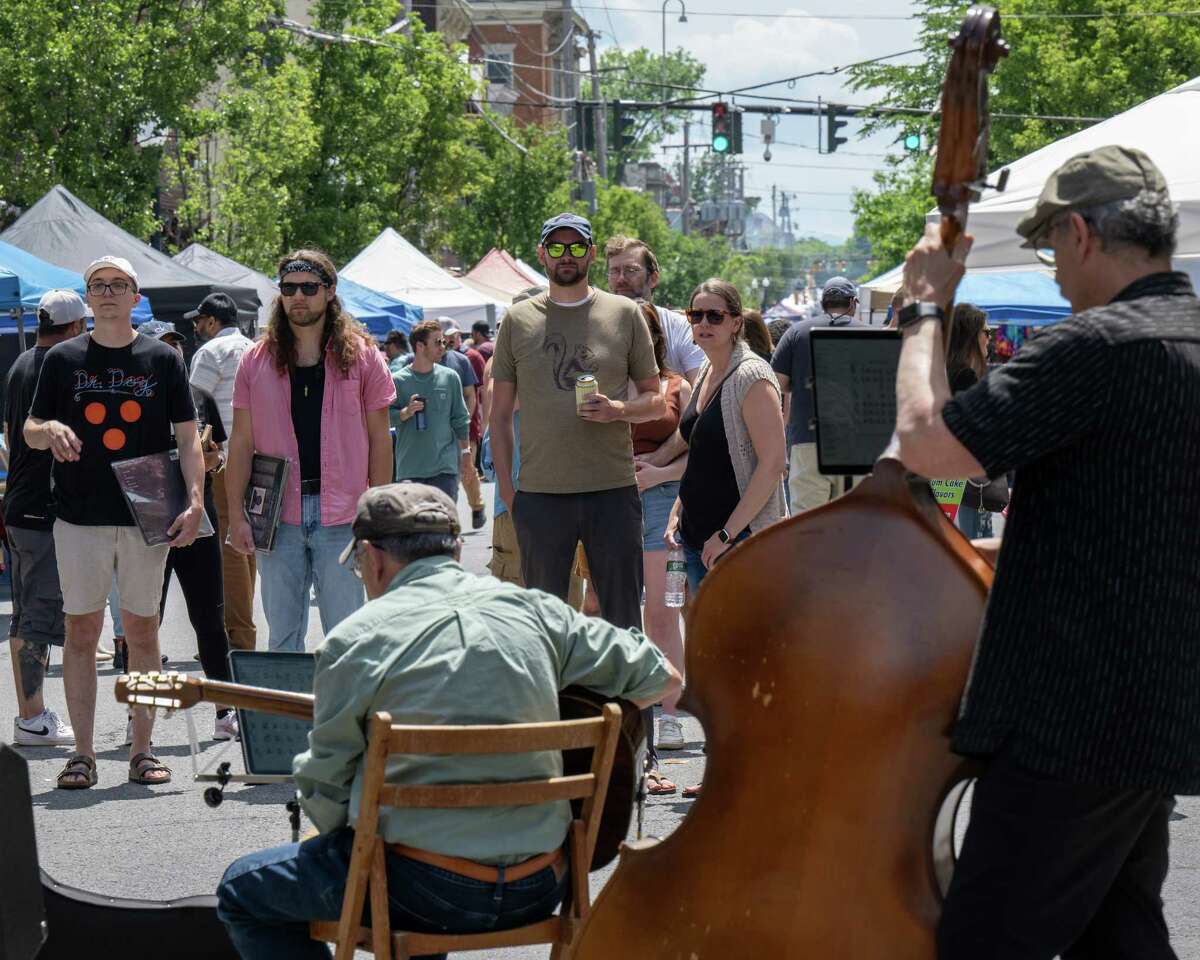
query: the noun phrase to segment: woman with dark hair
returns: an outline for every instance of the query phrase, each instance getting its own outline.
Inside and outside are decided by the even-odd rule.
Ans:
[[[987,370],[989,338],[986,312],[969,303],[960,303],[955,305],[952,317],[947,358],[947,375],[951,392],[956,393],[970,388],[982,378]],[[991,498],[1004,494],[1003,501],[1007,502],[1006,480],[999,479],[992,484],[987,477],[968,478],[955,523],[969,539],[992,536],[991,514],[985,504],[985,490],[989,495],[988,504],[999,505],[1000,500]]]
[[[745,337],[747,344],[756,355],[770,363],[773,350],[773,342],[767,326],[760,311],[755,309],[744,310],[743,317],[744,321]]]
[[[690,403],[692,388],[685,376],[668,368],[666,338],[656,310],[652,304],[644,303],[640,306],[649,328],[660,373],[660,389],[666,402],[667,414],[658,420],[634,424],[632,431],[638,485],[641,497],[644,527],[643,558],[645,593],[644,620],[646,633],[660,648],[677,670],[683,671],[683,644],[678,610],[665,605],[667,546],[663,537],[688,459],[686,452],[664,466],[655,466],[645,460],[669,442],[678,429],[682,411]],[[656,737],[650,743],[652,762],[656,757],[655,746],[664,749],[682,749],[685,745],[681,724],[676,713],[678,693],[662,698],[662,713]],[[670,794],[675,792],[675,785],[661,777],[652,763],[649,775],[651,794]]]

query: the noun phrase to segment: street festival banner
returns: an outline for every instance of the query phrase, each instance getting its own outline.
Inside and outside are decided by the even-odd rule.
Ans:
[[[930,484],[935,498],[939,506],[951,521],[955,520],[965,492],[966,479],[957,479],[955,480],[931,480]]]

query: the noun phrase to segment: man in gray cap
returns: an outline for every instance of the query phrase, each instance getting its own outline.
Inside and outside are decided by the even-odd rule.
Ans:
[[[859,327],[867,325],[854,319],[858,309],[857,288],[848,278],[837,276],[826,281],[821,296],[822,315],[792,324],[783,335],[772,356],[772,365],[788,403],[787,440],[789,447],[789,483],[790,506],[793,513],[814,508],[828,502],[839,493],[840,478],[819,473],[816,447],[810,342],[810,330],[819,327]]]
[[[19,746],[74,744],[74,732],[44,703],[42,691],[51,646],[63,647],[65,636],[62,598],[53,537],[54,509],[51,494],[52,454],[29,448],[21,434],[45,356],[52,346],[82,334],[86,328],[86,306],[74,290],[50,290],[39,299],[36,347],[20,354],[11,367],[6,382],[4,431],[8,449],[8,473],[3,505],[11,562],[13,608],[9,628],[10,652],[16,684],[18,715],[14,720],[13,743]]]
[[[641,626],[642,560],[642,517],[629,423],[655,420],[666,414],[649,328],[634,301],[590,287],[587,273],[596,257],[591,225],[585,218],[566,212],[544,222],[538,255],[550,281],[549,291],[512,306],[499,329],[492,365],[491,443],[500,497],[511,514],[518,538],[524,583],[566,600],[577,542],[583,543],[603,616],[616,626]],[[521,411],[519,490],[514,490],[511,471],[514,439],[513,415],[519,400]],[[626,401],[631,381],[637,396]]]
[[[912,470],[926,477],[994,476],[1016,470],[1013,498],[969,686],[952,739],[953,750],[988,762],[976,786],[968,830],[939,928],[939,958],[1173,958],[1160,895],[1168,864],[1168,825],[1176,794],[1200,794],[1200,556],[1194,523],[1181,522],[1180,505],[1193,502],[1200,469],[1200,304],[1186,275],[1171,270],[1178,220],[1163,177],[1145,153],[1111,145],[1076,156],[1051,175],[1035,207],[1017,226],[1025,244],[1050,265],[1075,315],[1052,326],[970,389],[949,395],[939,318],[964,272],[970,239],[947,251],[933,226],[907,257],[899,324],[904,339],[897,380],[897,433],[892,452]]]
[[[369,601],[331,630],[317,654],[313,727],[309,750],[295,758],[294,773],[302,805],[321,835],[304,843],[240,858],[227,870],[218,890],[218,912],[242,957],[314,956],[308,921],[336,919],[340,911],[362,789],[367,724],[374,712],[389,711],[395,723],[471,725],[557,721],[559,691],[573,683],[645,706],[678,689],[680,678],[666,659],[642,633],[583,617],[554,597],[467,573],[457,562],[461,545],[456,505],[440,490],[421,484],[393,484],[368,489],[359,500],[351,542],[341,556],[363,579]],[[445,932],[468,934],[543,920],[557,908],[567,888],[562,849],[570,817],[568,803],[535,807],[439,810],[386,809],[378,827],[387,845],[388,874],[406,880],[389,884],[393,925],[408,926],[414,913]],[[388,765],[390,783],[465,783],[513,781],[562,775],[560,753],[425,757],[394,760]]]

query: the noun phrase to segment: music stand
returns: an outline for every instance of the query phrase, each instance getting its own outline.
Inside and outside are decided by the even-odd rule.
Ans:
[[[202,770],[196,765],[199,747],[191,711],[186,712],[191,748],[194,780],[256,784],[283,782],[292,779],[292,763],[295,755],[308,749],[308,737],[313,722],[256,711],[237,708],[245,774],[210,773],[230,744],[226,744]],[[236,683],[269,689],[312,694],[315,669],[315,654],[299,652],[231,650],[229,654],[230,678]]]
[[[829,327],[811,329],[812,384],[819,473],[829,475],[858,476],[869,474],[892,438],[896,419],[896,376],[901,346],[901,333],[897,330],[885,328]]]

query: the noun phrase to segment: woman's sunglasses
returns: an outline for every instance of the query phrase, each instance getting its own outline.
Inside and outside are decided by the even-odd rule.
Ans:
[[[692,325],[697,325],[702,321],[707,321],[709,325],[716,326],[722,324],[726,315],[732,315],[726,310],[708,309],[710,310],[690,309],[686,312],[687,318]]]
[[[573,258],[578,259],[584,258],[587,254],[590,248],[588,244],[581,242],[572,243],[568,245],[560,242],[553,242],[545,245],[545,249],[547,253],[551,258],[556,259],[561,258],[568,249]]]
[[[316,282],[304,282],[300,283],[290,282],[281,282],[279,286],[281,294],[286,297],[295,296],[298,290],[305,296],[311,297],[316,295],[319,290],[327,284]]]

